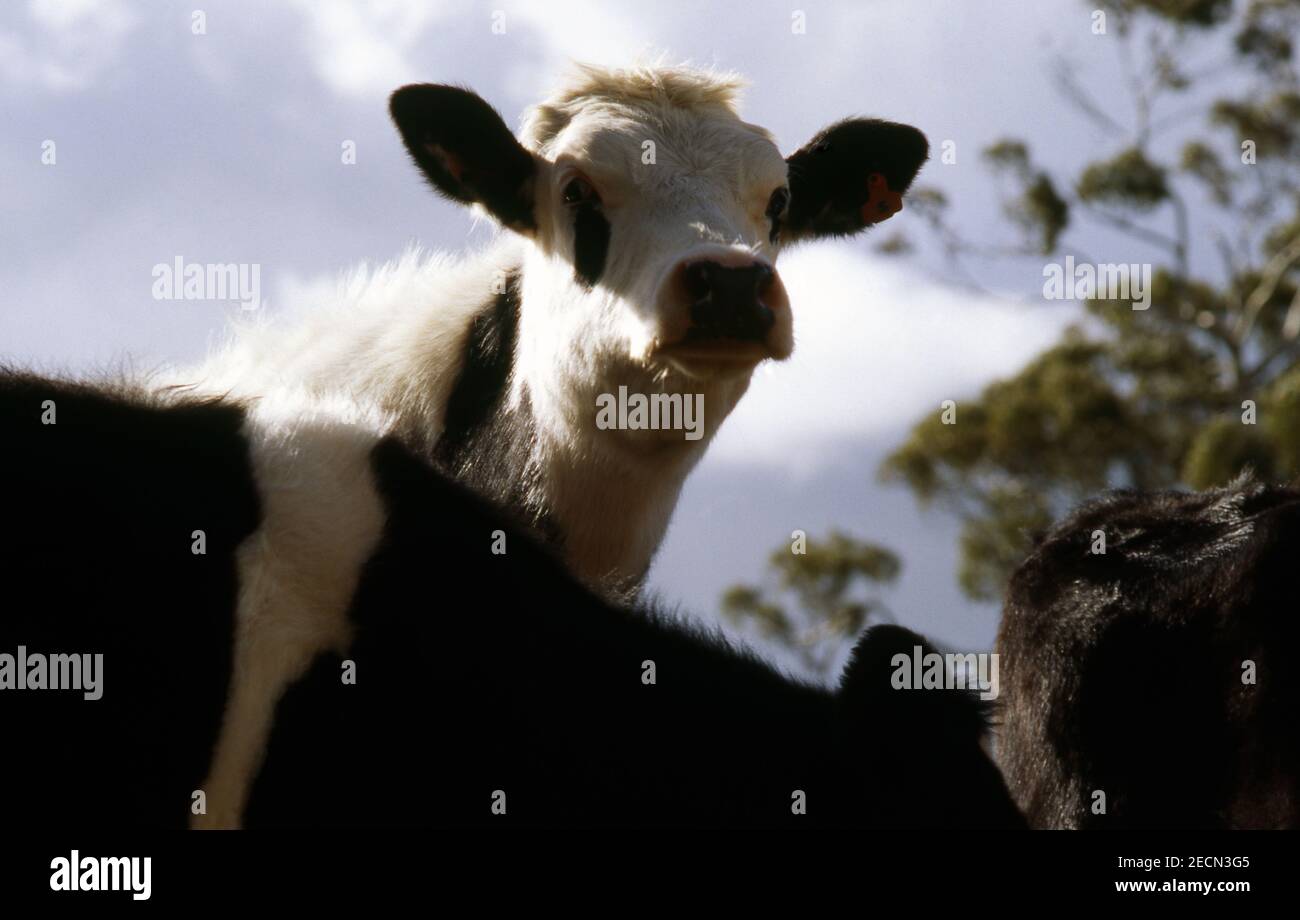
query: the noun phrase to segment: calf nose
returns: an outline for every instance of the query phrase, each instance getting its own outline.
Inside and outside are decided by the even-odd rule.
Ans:
[[[682,279],[689,305],[690,325],[686,339],[730,339],[762,343],[775,323],[774,311],[763,301],[771,289],[775,275],[771,265],[757,261],[744,265],[726,265],[712,260],[700,260],[688,264],[683,268]]]

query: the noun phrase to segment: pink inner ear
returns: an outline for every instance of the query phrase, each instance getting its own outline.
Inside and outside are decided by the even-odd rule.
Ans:
[[[437,144],[431,143],[425,143],[425,149],[457,182],[461,181],[463,170],[461,162],[456,156]]]
[[[902,209],[902,196],[891,189],[882,174],[873,172],[867,177],[868,199],[861,207],[860,216],[864,224],[869,225],[886,220]]]

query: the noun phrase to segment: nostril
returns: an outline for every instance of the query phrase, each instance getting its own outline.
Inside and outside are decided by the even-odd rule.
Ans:
[[[687,337],[695,339],[728,339],[750,341],[762,341],[775,324],[775,312],[763,299],[770,296],[775,274],[771,266],[763,262],[729,266],[709,259],[683,265],[681,276],[683,289],[687,296],[691,326]]]
[[[712,263],[702,261],[688,264],[683,271],[683,280],[685,288],[692,302],[703,300],[709,297],[712,287]]]

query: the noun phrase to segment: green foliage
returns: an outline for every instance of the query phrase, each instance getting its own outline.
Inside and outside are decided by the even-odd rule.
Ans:
[[[1262,423],[1268,440],[1272,447],[1275,466],[1280,470],[1300,470],[1300,367],[1293,367],[1275,381],[1270,389],[1266,412]]]
[[[1103,6],[1109,6],[1117,12],[1125,13],[1147,12],[1179,24],[1200,27],[1211,27],[1222,23],[1232,12],[1232,0],[1111,0]]]
[[[1164,169],[1148,160],[1143,152],[1136,148],[1129,148],[1110,160],[1094,163],[1085,168],[1077,183],[1076,191],[1082,200],[1148,211],[1167,199],[1169,194]]]
[[[988,497],[988,513],[972,519],[960,538],[961,559],[958,574],[959,583],[968,596],[982,600],[995,600],[1001,596],[1003,585],[999,573],[1014,567],[1024,556],[1024,541],[1045,530],[1052,522],[1052,515],[1041,493],[1030,492],[1018,486],[1009,484],[992,489]]]
[[[1256,143],[1259,157],[1282,159],[1300,157],[1300,149],[1297,145],[1300,134],[1300,93],[1285,90],[1260,101],[1236,100],[1220,100],[1214,103],[1210,113],[1212,121],[1228,128],[1240,138],[1252,140]]]
[[[1247,10],[1242,27],[1234,39],[1236,52],[1260,71],[1267,73],[1276,73],[1289,67],[1294,53],[1293,37],[1300,33],[1300,5],[1293,0],[1253,0]]]
[[[1027,187],[1017,205],[1012,210],[1013,218],[1028,231],[1038,233],[1041,251],[1045,254],[1054,250],[1061,234],[1067,226],[1069,218],[1069,208],[1067,202],[1058,194],[1050,176],[1040,172]]]
[[[774,550],[769,559],[771,578],[765,586],[740,585],[730,588],[722,598],[723,615],[736,625],[754,629],[766,640],[778,642],[796,652],[810,673],[827,674],[845,640],[856,636],[872,618],[889,618],[887,608],[873,595],[873,586],[891,583],[897,578],[902,566],[896,554],[834,530],[824,541],[808,538]]]
[[[1183,461],[1182,480],[1194,488],[1206,488],[1226,482],[1243,470],[1250,469],[1262,477],[1271,478],[1275,475],[1273,453],[1266,437],[1254,427],[1241,424],[1239,420],[1228,417],[1220,417],[1212,420],[1196,432]]]
[[[894,233],[883,240],[874,247],[876,252],[885,255],[904,255],[910,253],[913,247],[906,237],[898,233]]]
[[[941,190],[923,186],[913,188],[909,193],[907,199],[907,207],[910,212],[925,222],[937,233],[943,233],[944,223],[949,203],[946,196]]]
[[[1193,140],[1186,143],[1182,151],[1180,166],[1182,171],[1198,178],[1208,189],[1215,203],[1226,206],[1231,203],[1231,187],[1232,177],[1224,167],[1221,160],[1212,148],[1202,142]]]
[[[983,150],[983,158],[996,170],[1009,172],[1022,179],[1028,178],[1032,170],[1027,146],[1022,141],[1002,139]]]
[[[1230,3],[1118,0],[1105,6],[1119,17],[1123,39],[1136,41],[1138,19],[1147,23],[1148,79],[1133,81],[1139,120],[1131,137],[1063,183],[1033,160],[1027,140],[1001,139],[983,154],[988,167],[1018,188],[1006,205],[1012,224],[1032,231],[1022,254],[1062,252],[1077,203],[1087,215],[1166,254],[1151,276],[1149,309],[1135,310],[1132,300],[1090,300],[1081,324],[1015,374],[958,403],[956,424],[945,425],[938,410],[920,419],[879,470],[883,478],[904,483],[922,503],[940,503],[963,518],[959,582],[973,598],[998,598],[1008,575],[1029,549],[1033,535],[1079,500],[1108,486],[1205,488],[1228,481],[1247,468],[1268,479],[1300,476],[1300,94],[1291,60],[1300,7],[1296,0],[1256,0],[1235,23]],[[1151,112],[1160,92],[1184,90],[1191,79],[1178,49],[1185,26],[1208,30],[1233,23],[1238,70],[1260,81],[1236,97],[1206,103],[1203,121],[1212,131],[1185,137],[1174,162],[1153,153]],[[1204,216],[1206,226],[1219,227],[1217,252],[1190,259],[1191,185],[1206,192],[1215,209]],[[944,212],[935,220],[948,253],[988,256],[989,246],[963,245]],[[1258,165],[1240,155],[1243,141],[1253,141]],[[1175,127],[1196,132],[1197,121],[1181,117]],[[1074,190],[1058,202],[1061,187]]]
[[[1021,228],[1030,247],[1044,254],[1053,251],[1061,234],[1069,224],[1069,205],[1059,194],[1049,174],[1033,166],[1027,145],[1019,141],[1003,139],[983,150],[983,158],[994,170],[1009,176],[1018,184],[1021,190],[1019,196],[1003,204],[1009,218]]]

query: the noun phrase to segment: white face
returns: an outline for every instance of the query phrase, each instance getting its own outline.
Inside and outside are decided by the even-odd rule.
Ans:
[[[676,111],[640,117],[635,110],[596,109],[575,118],[548,146],[549,158],[541,161],[535,187],[537,222],[534,251],[525,267],[524,310],[545,313],[545,325],[608,355],[699,380],[747,375],[763,358],[785,359],[794,347],[790,306],[775,266],[780,240],[772,215],[788,197],[786,162],[766,132],[727,113]],[[748,320],[710,323],[710,307],[749,314]]]
[[[853,234],[892,215],[927,154],[925,137],[913,127],[871,119],[849,119],[833,124],[785,159],[764,129],[743,122],[733,111],[729,87],[699,73],[676,70],[599,72],[588,68],[583,85],[534,108],[531,132],[539,153],[522,146],[492,107],[471,92],[454,86],[423,84],[401,88],[390,99],[390,110],[412,158],[441,195],[481,207],[528,241],[521,276],[521,306],[512,379],[527,391],[541,415],[570,429],[589,427],[594,395],[614,392],[703,394],[706,432],[710,436],[746,388],[753,368],[764,359],[786,359],[793,349],[792,310],[775,264],[781,242]]]

